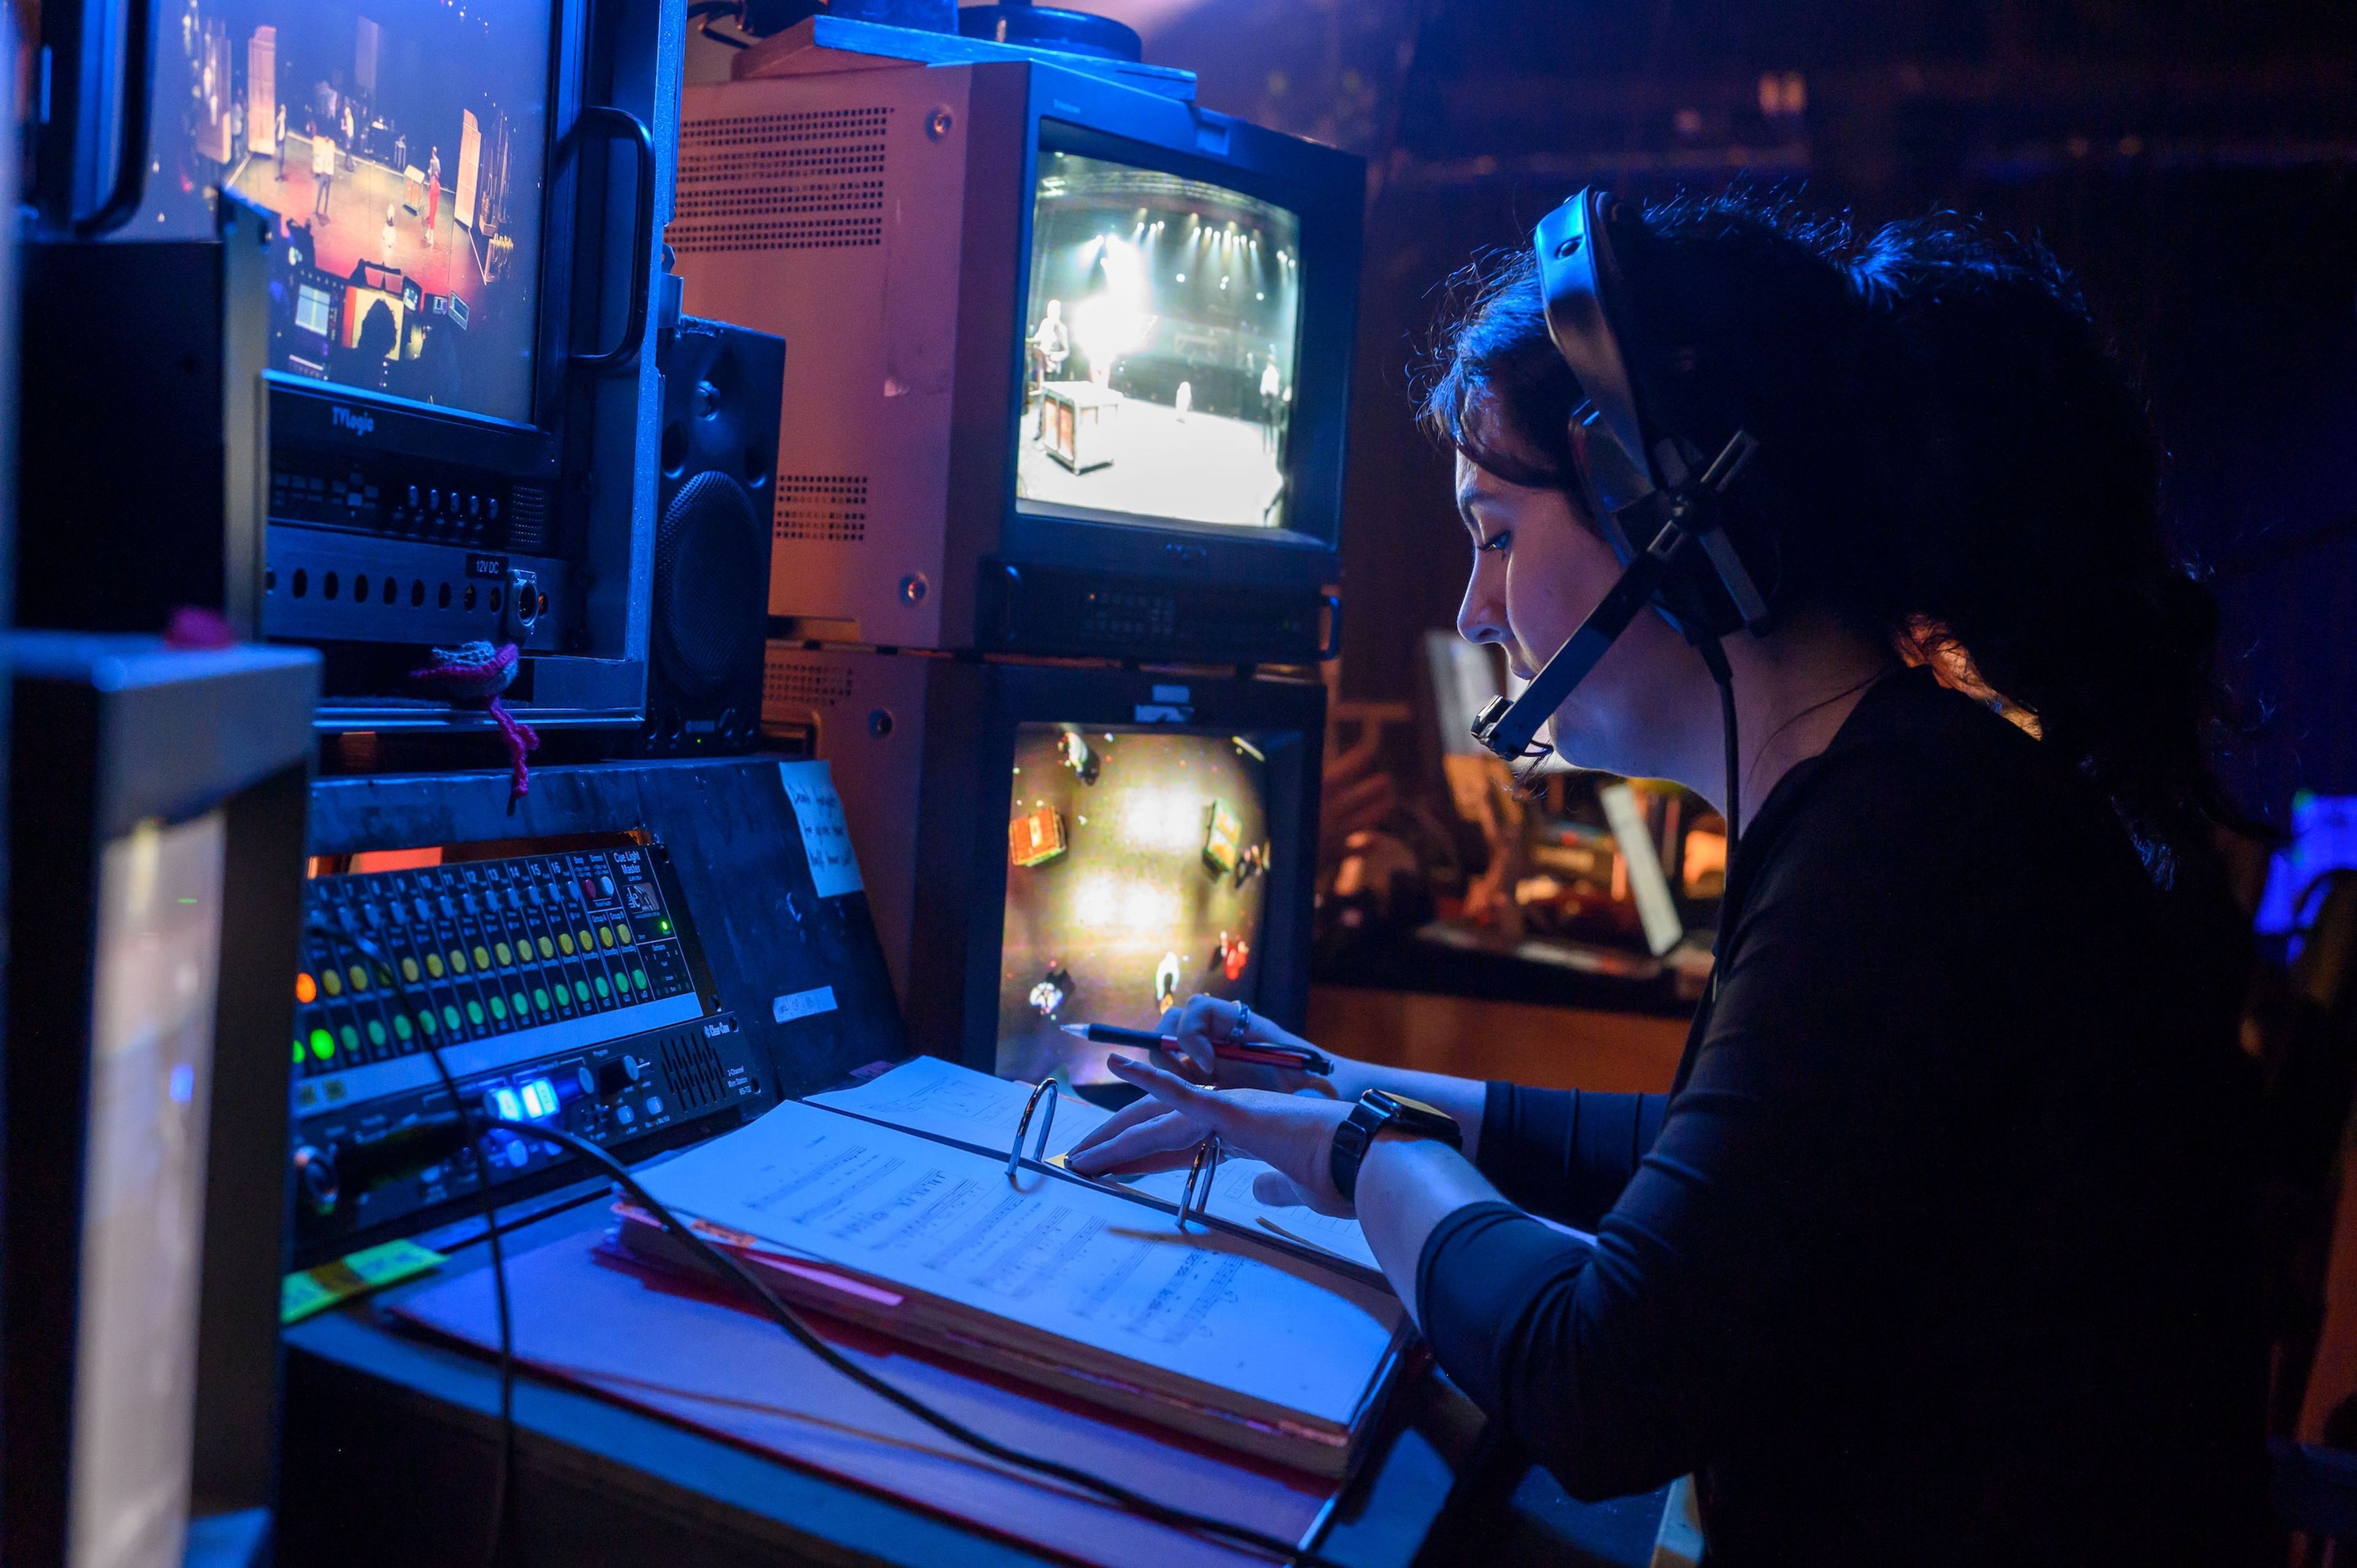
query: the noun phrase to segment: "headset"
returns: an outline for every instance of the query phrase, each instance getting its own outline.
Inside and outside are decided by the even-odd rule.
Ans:
[[[1758,449],[1758,442],[1739,426],[1710,450],[1662,419],[1661,381],[1673,372],[1652,350],[1625,300],[1620,254],[1643,245],[1642,217],[1602,189],[1580,190],[1538,223],[1533,242],[1548,334],[1577,380],[1583,401],[1570,414],[1570,446],[1582,497],[1623,568],[1620,577],[1517,699],[1494,698],[1473,722],[1472,736],[1484,748],[1511,762],[1544,757],[1552,748],[1534,744],[1538,731],[1641,612],[1650,607],[1695,645],[1720,689],[1727,750],[1727,816],[1730,845],[1739,830],[1733,684],[1719,640],[1739,629],[1764,636],[1771,625],[1771,606],[1731,531],[1725,498]],[[1750,551],[1756,560],[1771,542],[1762,540]]]

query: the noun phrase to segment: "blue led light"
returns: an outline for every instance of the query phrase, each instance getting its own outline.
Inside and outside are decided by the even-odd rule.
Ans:
[[[558,1110],[557,1097],[552,1082],[547,1078],[528,1082],[522,1090],[522,1103],[527,1116],[533,1119],[544,1119],[554,1115]]]
[[[490,1096],[499,1120],[511,1122],[523,1119],[522,1103],[515,1090],[503,1087],[492,1090]]]

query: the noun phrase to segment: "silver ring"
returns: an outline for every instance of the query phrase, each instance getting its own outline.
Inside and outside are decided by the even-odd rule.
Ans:
[[[1230,1044],[1242,1044],[1248,1043],[1250,1023],[1252,1018],[1252,1011],[1248,1004],[1239,1002],[1237,1005],[1239,1010],[1227,1036]]]

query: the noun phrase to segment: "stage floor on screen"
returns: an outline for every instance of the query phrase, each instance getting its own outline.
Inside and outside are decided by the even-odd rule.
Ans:
[[[1283,526],[1282,507],[1271,510],[1283,487],[1278,455],[1262,424],[1196,412],[1183,416],[1165,404],[1133,398],[1123,400],[1092,439],[1103,441],[1112,462],[1076,475],[1049,455],[1038,437],[1037,405],[1024,417],[1025,437],[1018,458],[1018,495],[1028,500],[1186,521],[1252,526]]]

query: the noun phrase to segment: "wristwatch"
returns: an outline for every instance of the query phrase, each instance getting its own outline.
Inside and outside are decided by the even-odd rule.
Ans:
[[[1379,1090],[1371,1090],[1363,1093],[1347,1119],[1333,1131],[1329,1171],[1335,1187],[1345,1200],[1354,1200],[1356,1178],[1366,1153],[1379,1133],[1388,1128],[1444,1142],[1452,1148],[1462,1149],[1462,1133],[1454,1118],[1427,1103]]]

